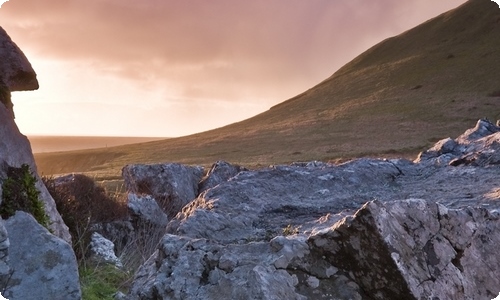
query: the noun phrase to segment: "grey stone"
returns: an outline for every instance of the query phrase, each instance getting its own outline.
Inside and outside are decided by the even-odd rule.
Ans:
[[[61,239],[51,234],[43,227],[39,225],[31,215],[23,212],[18,212],[4,223],[8,233],[10,242],[9,253],[9,264],[13,271],[4,294],[7,299],[42,299],[52,300],[57,299],[64,300],[81,299],[80,286],[76,258],[70,245]]]
[[[451,210],[439,204],[415,199],[385,203],[375,201],[367,203],[353,216],[344,219],[327,231],[313,235],[308,240],[312,251],[321,251],[329,262],[341,269],[349,272],[357,284],[374,299],[492,299],[500,290],[500,268],[490,266],[499,266],[498,257],[492,254],[500,243],[500,235],[491,234],[500,230],[500,220],[491,216],[487,210],[479,208],[469,208],[458,210]]]
[[[156,227],[166,227],[168,221],[168,217],[162,210],[159,206],[154,198],[149,195],[144,196],[140,196],[129,192],[127,206],[133,223],[137,225],[137,224],[147,224]],[[145,225],[138,225],[143,226]]]
[[[120,268],[124,266],[123,265],[119,258],[115,255],[115,247],[112,241],[105,238],[97,232],[93,232],[91,237],[90,244],[90,258],[95,261],[100,263],[102,262],[115,265],[115,266]]]
[[[192,167],[174,163],[168,164],[142,165],[139,164],[133,165],[128,165],[123,168],[122,173],[127,189],[130,193],[138,194],[151,195],[170,218],[174,217],[187,203],[197,197],[198,193],[198,185],[203,175],[203,167]]]
[[[200,194],[205,191],[216,186],[221,183],[227,181],[231,178],[235,176],[242,171],[247,171],[247,169],[243,167],[237,165],[233,165],[227,162],[223,161],[218,161],[213,164],[207,175],[203,178],[199,184],[199,192]]]

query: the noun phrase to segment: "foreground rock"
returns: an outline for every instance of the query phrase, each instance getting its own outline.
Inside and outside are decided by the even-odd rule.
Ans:
[[[328,262],[351,274],[354,281],[373,299],[493,299],[500,290],[500,256],[493,255],[500,244],[500,220],[498,214],[491,214],[488,210],[479,208],[466,208],[458,210],[450,210],[442,205],[421,200],[407,200],[384,205],[377,201],[368,203],[353,216],[344,219],[329,230],[311,236],[308,242],[312,250],[323,254]]]
[[[8,233],[10,244],[8,254],[8,263],[11,269],[10,277],[7,282],[2,295],[9,299],[44,299],[51,300],[58,299],[62,300],[81,299],[79,279],[75,255],[69,244],[49,233],[46,229],[39,225],[31,215],[23,212],[17,212],[14,216],[5,221],[5,227]]]
[[[37,170],[31,148],[28,139],[20,133],[18,128],[14,121],[10,97],[10,91],[30,90],[38,88],[38,83],[36,79],[36,75],[27,59],[2,28],[0,28],[0,90],[0,94],[7,93],[8,99],[0,99],[0,144],[0,182],[6,179],[7,170],[9,166],[18,168],[25,164],[29,165],[37,178],[36,188],[40,191],[40,199],[44,202],[46,212],[50,219],[51,223],[50,227],[53,233],[58,236],[69,242],[71,238],[67,227],[62,220],[56,208],[54,201],[36,172]],[[0,195],[2,193],[0,184]]]
[[[79,281],[75,255],[70,245],[71,237],[68,230],[56,208],[54,201],[36,172],[36,167],[28,139],[20,133],[14,119],[13,107],[11,100],[11,91],[29,90],[39,88],[35,73],[24,55],[1,27],[0,29],[0,195],[5,194],[1,187],[7,178],[8,170],[27,165],[36,179],[35,188],[40,192],[39,199],[43,202],[45,212],[49,219],[51,233],[38,224],[32,216],[26,213],[18,211],[6,220],[0,220],[0,281],[2,295],[10,299],[81,299]]]
[[[500,291],[500,257],[494,249],[500,245],[499,225],[500,205],[500,169],[495,158],[500,151],[499,128],[485,120],[480,120],[477,126],[455,140],[447,139],[439,142],[413,162],[408,160],[360,159],[338,165],[316,162],[277,166],[255,171],[242,170],[231,178],[211,185],[186,206],[167,225],[167,235],[162,239],[159,250],[138,270],[128,299],[451,299],[493,299]],[[465,157],[464,163],[452,163]]]

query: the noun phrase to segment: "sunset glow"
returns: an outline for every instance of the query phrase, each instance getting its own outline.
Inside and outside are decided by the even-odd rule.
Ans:
[[[160,136],[168,137],[184,135],[215,128],[253,116],[310,88],[331,75],[340,67],[373,45],[465,2],[465,0],[409,0],[351,1],[329,0],[269,0],[246,1],[218,0],[169,1],[95,0],[80,1],[50,0],[11,0],[1,5],[0,24],[25,53],[38,75],[40,90],[13,93],[17,124],[24,134],[65,135]]]

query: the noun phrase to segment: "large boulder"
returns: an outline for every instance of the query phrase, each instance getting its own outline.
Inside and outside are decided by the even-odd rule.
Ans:
[[[468,130],[454,140],[450,138],[439,141],[431,148],[421,153],[415,161],[421,163],[439,165],[444,165],[448,164],[452,166],[466,165],[477,166],[481,166],[496,165],[500,164],[500,127],[485,119],[480,119],[477,123],[475,127]]]
[[[18,91],[35,90],[39,87],[36,75],[31,65],[23,53],[15,43],[10,38],[3,28],[0,27],[0,82],[7,87],[9,91]]]
[[[500,290],[500,256],[494,254],[500,243],[500,220],[498,215],[492,215],[488,210],[479,208],[466,208],[459,210],[451,210],[441,205],[421,200],[408,200],[384,204],[378,201],[367,203],[353,216],[345,218],[329,230],[312,235],[308,240],[311,250],[322,253],[328,262],[349,273],[352,279],[373,299],[491,299],[497,295]]]
[[[37,179],[36,187],[40,192],[39,198],[44,202],[46,212],[50,220],[50,229],[56,235],[69,242],[72,240],[68,230],[56,208],[55,202],[38,176],[36,167],[30,144],[27,138],[21,134],[13,119],[12,108],[7,105],[0,104],[0,195],[1,193],[1,183],[6,179],[7,169],[10,167],[20,168],[23,164],[28,164]],[[0,83],[2,83],[11,91],[27,90],[39,88],[35,74],[26,58],[15,44],[11,40],[2,28],[0,28]]]
[[[81,295],[76,258],[70,244],[53,235],[46,229],[38,224],[34,218],[29,214],[19,211],[13,216],[6,220],[4,224],[7,231],[10,243],[8,251],[8,263],[12,271],[6,287],[2,295],[9,299],[44,299],[51,300],[58,299],[62,300],[81,299]]]
[[[170,218],[174,217],[183,207],[198,195],[198,184],[203,176],[203,168],[187,166],[175,163],[161,164],[148,165],[138,164],[125,166],[122,171],[122,177],[124,178],[125,184],[129,193],[151,195],[158,203]]]

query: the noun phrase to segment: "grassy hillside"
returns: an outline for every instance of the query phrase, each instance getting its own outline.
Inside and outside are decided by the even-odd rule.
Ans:
[[[95,150],[37,154],[36,158],[40,173],[48,174],[74,172],[91,172],[105,177],[119,174],[121,167],[128,163],[149,163],[169,161],[208,165],[219,159],[254,166],[309,160],[330,160],[361,156],[413,155],[437,140],[449,136],[454,137],[475,124],[476,119],[484,117],[494,120],[500,118],[500,8],[490,0],[471,0],[461,6],[426,22],[398,36],[382,41],[340,69],[330,77],[311,89],[252,118],[217,129],[189,136],[161,141]]]

